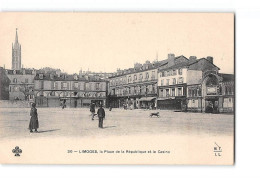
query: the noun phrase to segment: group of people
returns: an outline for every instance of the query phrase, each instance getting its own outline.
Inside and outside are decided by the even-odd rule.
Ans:
[[[31,118],[30,117],[29,128],[31,134],[33,131],[37,133],[38,131],[37,129],[39,128],[38,113],[37,114],[36,104],[34,103],[32,103],[31,108],[30,114]],[[92,103],[90,106],[90,110],[92,118],[92,120],[94,120],[94,116],[97,115],[99,119],[99,123],[98,127],[100,128],[103,128],[103,121],[105,117],[105,111],[102,105],[102,103],[100,106],[97,112],[97,114],[95,114],[95,103]]]

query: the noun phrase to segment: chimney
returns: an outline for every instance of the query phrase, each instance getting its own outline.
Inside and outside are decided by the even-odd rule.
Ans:
[[[190,56],[189,59],[190,61],[194,61],[198,59],[197,58],[196,56]]]
[[[213,57],[209,56],[207,56],[207,60],[212,63],[213,63]]]
[[[142,66],[143,65],[139,63],[135,63],[134,66],[135,69],[140,69]]]
[[[79,77],[82,78],[83,74],[82,75],[82,70],[80,70],[79,73]]]
[[[56,70],[56,73],[59,78],[61,74],[61,70]]]
[[[175,59],[175,55],[173,54],[168,54],[168,60],[174,60]]]
[[[175,55],[173,54],[168,54],[168,61],[167,65],[168,67],[171,66],[175,65]]]

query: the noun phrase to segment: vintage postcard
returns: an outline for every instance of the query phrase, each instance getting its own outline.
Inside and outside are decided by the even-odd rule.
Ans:
[[[175,164],[198,165],[234,165],[234,116],[235,102],[234,49],[234,13],[86,13],[15,12],[0,13],[0,88],[0,163],[5,164]]]

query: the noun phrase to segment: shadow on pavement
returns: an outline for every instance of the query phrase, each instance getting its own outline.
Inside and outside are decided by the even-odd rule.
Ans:
[[[61,130],[59,129],[55,129],[51,130],[39,131],[37,132],[40,133],[51,132]]]
[[[112,128],[117,126],[108,126],[106,127],[102,127],[105,128]]]

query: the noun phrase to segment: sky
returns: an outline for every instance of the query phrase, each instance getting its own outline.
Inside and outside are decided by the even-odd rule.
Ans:
[[[71,12],[61,13],[43,13],[35,12],[29,13],[21,12],[19,13],[9,12],[0,13],[0,66],[10,69],[12,57],[12,43],[14,43],[16,27],[18,30],[18,40],[22,47],[22,65],[27,68],[34,68],[38,69],[44,67],[58,68],[69,73],[78,73],[80,69],[84,70],[90,70],[94,72],[115,72],[117,68],[124,69],[133,67],[136,62],[143,63],[147,60],[152,61],[156,59],[158,53],[158,60],[162,60],[166,59],[168,54],[172,52],[176,56],[184,55],[185,57],[196,56],[199,58],[210,56],[214,57],[214,64],[219,67],[221,73],[234,73],[234,15],[231,13],[75,13]]]

